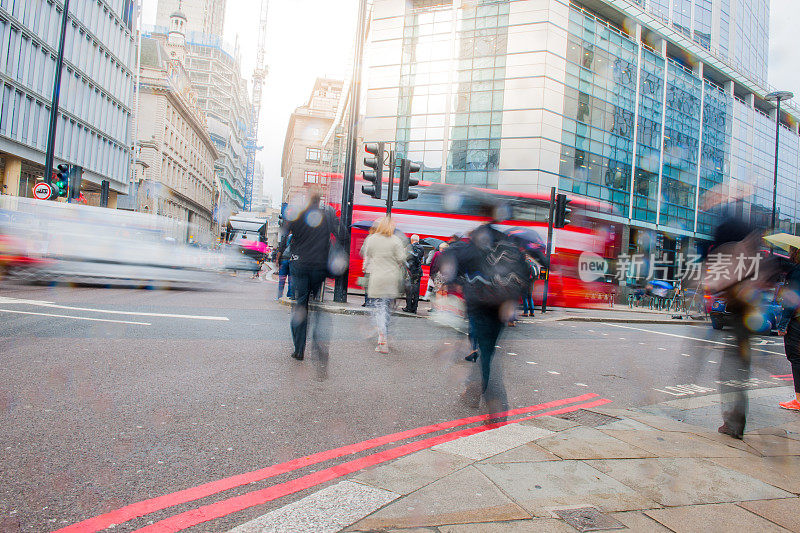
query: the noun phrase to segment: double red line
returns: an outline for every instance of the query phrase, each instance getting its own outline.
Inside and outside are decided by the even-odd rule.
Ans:
[[[508,421],[481,425],[409,443],[353,460],[282,483],[234,497],[178,514],[138,530],[142,532],[174,532],[314,487],[337,478],[440,444],[485,431],[537,417],[560,414],[610,403],[608,399],[599,399],[597,394],[590,393],[579,396],[493,414],[480,415],[408,430],[311,455],[251,472],[234,476],[162,496],[138,502],[57,530],[55,533],[86,533],[95,532],[163,509],[193,501],[234,488],[296,470],[304,467],[411,438],[502,417],[507,417],[558,408],[553,410]]]
[[[775,379],[787,381],[789,380],[793,380],[793,378],[792,374],[788,374],[786,375],[772,375],[771,377]]]

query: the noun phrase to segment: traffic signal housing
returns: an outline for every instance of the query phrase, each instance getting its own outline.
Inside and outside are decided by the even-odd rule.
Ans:
[[[362,171],[362,176],[365,181],[372,183],[372,185],[366,185],[362,186],[362,192],[376,199],[380,199],[382,195],[382,181],[384,161],[384,142],[377,143],[367,143],[364,149],[375,157],[370,157],[364,158],[364,165],[373,170],[366,170]]]
[[[421,168],[419,164],[412,162],[404,157],[401,161],[400,178],[399,184],[398,199],[400,202],[418,198],[418,193],[414,191],[409,191],[410,186],[418,185],[419,179],[415,177],[411,177],[413,173],[419,172]]]
[[[61,197],[67,197],[69,193],[69,184],[70,166],[66,164],[60,164],[57,166],[55,186],[54,190],[55,192],[54,196]]]
[[[556,194],[556,200],[554,218],[554,222],[553,226],[556,228],[562,228],[570,223],[569,215],[571,210],[567,205],[572,201],[568,199],[565,194]]]

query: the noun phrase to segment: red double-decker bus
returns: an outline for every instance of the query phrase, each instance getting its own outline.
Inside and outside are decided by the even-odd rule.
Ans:
[[[616,237],[609,224],[597,215],[611,212],[611,204],[576,196],[570,196],[570,222],[564,229],[554,229],[548,302],[549,306],[584,307],[608,303],[612,285],[603,281],[586,282],[582,280],[578,271],[580,255],[587,251],[607,259],[614,257]],[[446,241],[454,235],[467,236],[471,230],[489,219],[480,215],[480,200],[461,187],[421,181],[416,188],[418,198],[393,204],[392,217],[398,229],[409,237],[415,233],[422,239],[430,237]],[[510,206],[511,218],[498,225],[498,229],[524,228],[536,232],[544,244],[547,239],[550,194],[533,194],[487,189],[471,189],[479,191],[481,195],[493,195]],[[360,249],[373,222],[386,213],[385,199],[377,200],[362,193],[361,188],[367,182],[357,177],[355,187],[350,254],[349,289],[360,291],[357,281],[363,274],[363,260],[360,255]],[[340,175],[330,175],[328,195],[331,205],[339,212],[342,181]],[[544,281],[538,281],[534,288],[534,299],[541,304]],[[425,296],[429,269],[425,264],[420,295]]]

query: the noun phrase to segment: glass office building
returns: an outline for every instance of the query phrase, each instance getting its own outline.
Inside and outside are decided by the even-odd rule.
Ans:
[[[113,207],[117,193],[127,193],[130,172],[131,120],[135,81],[134,4],[131,0],[72,1],[67,28],[64,64],[62,72],[54,163],[67,163],[83,167],[83,189],[97,192],[102,181],[108,181],[111,192],[109,205]],[[0,175],[2,179],[2,194],[32,196],[33,184],[42,174],[48,132],[51,101],[62,14],[62,2],[44,1],[0,0]]]
[[[367,96],[363,136],[365,141],[396,141],[398,153],[422,164],[423,180],[547,194],[553,186],[566,193],[601,200],[613,206],[612,214],[602,216],[619,229],[630,244],[643,233],[671,250],[710,238],[716,215],[702,210],[707,191],[720,189],[720,184],[753,186],[754,193],[736,207],[760,226],[767,226],[771,217],[776,109],[765,98],[770,89],[758,81],[766,77],[768,1],[712,0],[375,0],[368,51]],[[797,208],[800,155],[796,107],[782,109],[777,215],[781,229],[800,234],[800,213]]]

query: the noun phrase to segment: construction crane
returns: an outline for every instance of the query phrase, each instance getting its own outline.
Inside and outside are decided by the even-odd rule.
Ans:
[[[245,148],[247,154],[246,173],[245,178],[244,211],[252,210],[255,172],[256,153],[264,147],[257,146],[258,127],[261,109],[263,88],[268,71],[265,62],[267,24],[268,16],[269,0],[262,0],[261,5],[259,21],[256,65],[252,77],[252,105],[251,118]]]

